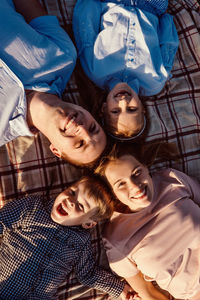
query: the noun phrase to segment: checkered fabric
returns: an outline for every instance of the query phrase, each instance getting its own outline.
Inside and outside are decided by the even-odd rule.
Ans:
[[[54,199],[50,201],[40,196],[28,196],[17,201],[13,201],[4,206],[0,211],[0,234],[1,238],[0,255],[1,268],[0,277],[0,299],[18,300],[19,298],[23,299],[48,300],[57,299],[57,288],[70,272],[74,269],[78,278],[84,285],[103,289],[116,297],[120,295],[124,287],[124,283],[118,280],[114,275],[95,265],[95,261],[93,256],[90,237],[90,231],[78,226],[62,226],[51,221],[50,214]]]
[[[200,180],[200,37],[199,33],[200,29],[200,1],[190,0],[171,0],[169,3],[169,12],[174,16],[174,20],[178,33],[180,41],[180,45],[176,56],[172,73],[173,76],[159,95],[145,99],[145,104],[148,115],[149,123],[149,129],[147,139],[147,143],[154,141],[161,141],[176,142],[180,155],[180,159],[178,163],[167,161],[163,161],[155,164],[152,170],[160,169],[163,166],[176,168]],[[81,171],[61,160],[53,156],[50,151],[48,141],[40,133],[38,136],[31,138],[21,137],[0,148],[0,205],[3,206],[5,202],[16,199],[16,200],[27,194],[37,194],[54,196],[63,190],[68,182],[75,180],[80,177]],[[74,273],[70,273],[65,282],[60,286],[58,291],[60,300],[71,299],[86,300],[95,299],[99,300],[110,299],[108,295],[102,293],[96,290],[83,287],[78,281]],[[73,9],[76,0],[41,0],[49,14],[57,15],[60,22],[68,32],[71,28],[71,24]],[[100,237],[102,227],[98,225],[92,235],[92,243],[96,256],[97,262],[107,266],[107,261]],[[64,100],[76,103],[80,101],[78,89],[73,75],[67,86],[64,96]]]

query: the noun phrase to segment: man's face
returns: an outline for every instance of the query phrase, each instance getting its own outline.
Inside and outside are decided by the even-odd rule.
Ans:
[[[51,143],[50,147],[53,153],[59,157],[64,154],[68,158],[70,162],[73,162],[78,165],[90,163],[94,161],[100,156],[104,149],[106,145],[106,136],[104,132],[100,126],[88,111],[77,105],[60,101],[59,103],[59,107],[53,107],[51,112],[49,125],[45,135],[47,136]]]
[[[76,183],[68,188],[64,191],[58,195],[54,202],[53,207],[51,213],[51,217],[53,221],[61,225],[66,226],[71,226],[82,225],[85,229],[94,226],[97,222],[92,221],[91,217],[93,216],[98,208],[95,201],[91,196],[90,198],[87,191],[85,188],[85,182]]]

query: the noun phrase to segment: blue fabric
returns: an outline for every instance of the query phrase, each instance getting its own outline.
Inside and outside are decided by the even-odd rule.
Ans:
[[[0,134],[4,133],[4,136],[0,135],[0,146],[20,135],[32,135],[27,128],[23,128],[26,118],[26,103],[24,93],[24,89],[28,89],[55,94],[61,97],[67,83],[75,66],[76,58],[77,54],[74,46],[68,35],[60,26],[55,16],[44,16],[33,19],[28,25],[23,17],[15,11],[12,0],[0,0],[0,57],[7,66],[7,72],[8,86],[5,86],[5,68],[0,69],[0,103],[1,108],[0,115]],[[19,130],[14,125],[17,121],[21,129]],[[20,113],[16,111],[16,107],[20,108]],[[22,83],[19,88],[19,81]],[[8,71],[8,68],[13,71]],[[15,122],[12,121],[15,117]]]
[[[164,8],[162,12],[164,12],[168,1],[151,1],[146,0],[146,10],[141,9],[134,5],[130,6],[120,3],[112,3],[117,1],[105,2],[98,0],[78,0],[74,9],[73,24],[74,34],[80,60],[84,70],[88,77],[98,86],[109,91],[119,82],[126,82],[140,95],[150,96],[159,93],[170,76],[170,72],[173,64],[174,57],[178,47],[178,37],[172,16],[168,14],[164,14],[159,17],[154,14],[147,11],[147,7],[153,5],[158,8]]]
[[[48,300],[57,299],[57,287],[65,280],[67,275],[74,269],[76,273],[78,280],[85,285],[95,288],[104,290],[114,296],[118,297],[125,285],[112,274],[96,266],[93,256],[89,231],[77,226],[69,227],[62,226],[53,222],[50,217],[50,213],[53,201],[47,208],[44,199],[38,196],[31,196],[6,204],[0,211],[0,299],[21,299],[43,299]]]
[[[164,13],[166,10],[168,6],[168,0],[101,0],[101,2],[110,2],[118,4],[123,4],[126,6],[136,6],[141,9],[145,10],[154,14],[158,15],[158,16]]]
[[[2,60],[0,58],[0,146],[8,142],[14,138],[20,136],[33,136],[29,129],[26,122],[26,101],[23,84],[21,82]]]

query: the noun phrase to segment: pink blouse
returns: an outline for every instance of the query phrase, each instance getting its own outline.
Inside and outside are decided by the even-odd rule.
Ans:
[[[160,171],[153,175],[154,195],[152,202],[148,207],[138,212],[128,214],[124,214],[115,212],[105,229],[103,235],[104,244],[106,249],[109,262],[113,271],[119,275],[126,278],[131,277],[137,274],[139,269],[144,275],[146,280],[155,280],[161,288],[166,290],[175,297],[184,299],[193,297],[196,293],[200,291],[200,206],[200,184],[185,174],[179,171],[170,169]]]

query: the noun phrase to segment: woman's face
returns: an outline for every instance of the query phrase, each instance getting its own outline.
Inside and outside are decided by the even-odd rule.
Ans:
[[[147,168],[138,161],[131,155],[124,155],[117,159],[109,163],[105,171],[105,175],[112,188],[114,193],[119,200],[126,205],[133,211],[138,211],[150,205],[154,194],[153,185],[152,179]]]
[[[109,93],[107,97],[107,100],[103,107],[103,113],[105,114],[105,118],[106,122],[109,122],[111,127],[115,128],[116,134],[120,135],[129,136],[133,136],[139,133],[144,124],[144,109],[142,104],[138,96],[134,91],[128,84],[122,82],[117,84]]]

